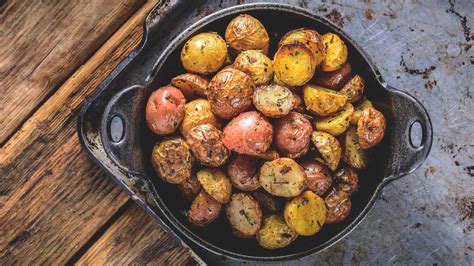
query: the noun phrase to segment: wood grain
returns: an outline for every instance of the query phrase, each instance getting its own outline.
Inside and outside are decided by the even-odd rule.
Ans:
[[[51,95],[66,78],[82,64],[143,4],[144,0],[74,1],[61,0],[63,1],[8,1],[0,6],[0,86],[2,93],[0,100],[0,144],[3,144],[34,111],[42,103]]]

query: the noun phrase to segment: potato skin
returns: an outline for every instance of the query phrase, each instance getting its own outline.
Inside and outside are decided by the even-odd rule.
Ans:
[[[182,91],[186,98],[188,99],[197,95],[202,97],[206,97],[206,92],[209,81],[207,78],[195,74],[189,73],[185,73],[175,77],[171,80],[171,84]]]
[[[363,110],[367,108],[367,107],[371,107],[373,106],[370,100],[365,99],[362,101],[357,105],[356,105],[353,113],[350,118],[350,123],[356,125],[357,125],[358,121],[360,118]]]
[[[178,89],[172,86],[164,86],[153,92],[148,100],[146,107],[146,119],[148,127],[152,132],[158,135],[164,135],[173,133],[183,120],[185,111],[185,103],[186,101],[182,92]]]
[[[197,173],[197,177],[201,185],[206,192],[217,201],[222,204],[227,203],[230,199],[232,190],[232,186],[230,181],[226,175],[220,169],[216,168],[206,168],[201,170]]]
[[[193,127],[186,136],[186,142],[189,146],[192,152],[195,157],[201,164],[206,166],[217,167],[225,164],[229,156],[230,152],[222,142],[221,139],[221,131],[214,126],[210,124],[204,124]]]
[[[285,247],[292,243],[298,236],[295,231],[288,226],[284,220],[280,215],[271,215],[264,218],[262,225],[256,236],[257,240],[261,247],[268,249],[277,249]]]
[[[348,100],[347,96],[336,91],[331,90],[310,84],[306,84],[303,88],[303,97],[307,110],[312,113],[321,116],[326,116],[334,113],[342,109]]]
[[[183,182],[191,176],[192,167],[194,163],[194,159],[189,147],[183,139],[177,137],[171,139],[165,140],[156,144],[155,145],[152,151],[152,166],[159,177],[165,181],[174,184],[179,184]]]
[[[351,104],[352,103],[359,101],[363,96],[365,82],[357,73],[349,82],[345,84],[343,88],[339,91],[347,96],[348,96],[348,100]]]
[[[382,113],[372,107],[368,107],[362,111],[361,117],[358,121],[357,126],[357,135],[360,146],[363,149],[368,149],[375,146],[381,142],[384,136],[386,126],[386,122],[384,117]]]
[[[223,131],[222,141],[227,148],[238,153],[250,155],[263,153],[268,150],[272,142],[273,136],[273,127],[262,115],[254,111],[246,112],[239,115],[230,121],[226,126]]]
[[[336,185],[335,184],[335,189],[343,192],[350,196],[355,192],[358,190],[359,184],[359,179],[357,174],[352,168],[348,167],[344,167],[340,169],[335,173],[334,178]]]
[[[225,37],[226,41],[231,48],[237,51],[254,50],[260,50],[263,54],[267,54],[269,45],[269,38],[268,34],[266,30],[259,20],[251,16],[246,14],[242,14],[233,19],[228,25],[225,32]]]
[[[274,57],[274,73],[279,81],[290,86],[300,86],[308,82],[314,75],[316,67],[315,60],[312,52],[306,45],[299,43],[289,43],[281,46],[275,54]]]
[[[254,158],[247,155],[238,154],[231,159],[227,165],[227,172],[230,179],[233,185],[237,188],[244,191],[250,191],[258,189],[260,185],[258,177],[258,171],[257,167],[259,162]]]
[[[259,177],[260,183],[264,189],[272,195],[284,197],[293,197],[299,195],[304,190],[305,186],[306,173],[305,173],[303,168],[292,159],[288,158],[280,158],[269,162],[265,162],[260,169]]]
[[[324,200],[313,192],[311,191],[305,191],[300,195],[287,202],[284,211],[284,218],[287,224],[296,231],[297,235],[311,236],[317,233],[322,227],[326,219],[326,206]]]
[[[311,139],[314,145],[323,158],[325,163],[332,171],[336,170],[340,160],[341,156],[341,146],[337,139],[331,135],[325,132],[319,131],[314,131],[311,135]]]
[[[268,213],[275,213],[279,212],[283,210],[283,203],[282,198],[280,198],[270,194],[263,189],[257,189],[259,190],[252,191],[251,194],[253,198],[257,201],[263,210],[264,211]]]
[[[325,223],[330,224],[338,223],[342,221],[347,218],[350,213],[352,205],[349,197],[344,192],[339,190],[333,189],[325,198],[326,208],[327,206],[327,212],[326,219]]]
[[[190,38],[185,44],[181,52],[181,61],[185,69],[189,72],[206,75],[215,72],[220,69],[227,57],[227,47],[225,42],[216,32],[207,32],[205,33],[200,33]]]
[[[202,187],[199,181],[195,175],[193,175],[178,185],[178,187],[183,197],[191,201],[195,199],[202,189]]]
[[[334,71],[338,69],[346,62],[348,54],[347,48],[345,44],[339,36],[333,33],[327,33],[322,36],[322,38],[325,49],[326,56],[321,64],[321,69],[326,72]]]
[[[323,164],[315,160],[306,160],[299,164],[303,167],[307,177],[305,181],[308,188],[319,196],[323,196],[326,191],[331,187],[332,183],[332,177],[331,173],[327,167]]]
[[[334,136],[338,136],[342,134],[342,133],[346,131],[350,124],[350,119],[354,111],[353,105],[347,102],[342,110],[336,113],[324,118],[317,119],[314,125],[317,130],[322,131],[329,133]]]
[[[185,115],[180,127],[181,134],[185,137],[192,128],[199,125],[206,124],[210,124],[218,128],[219,126],[219,121],[212,111],[209,101],[204,99],[197,99],[190,102],[185,105]]]
[[[233,234],[238,237],[245,238],[250,238],[256,235],[256,234],[260,228],[262,220],[262,211],[257,201],[247,194],[245,193],[237,193],[232,195],[231,199],[226,208],[226,215],[228,219],[232,229]]]
[[[220,213],[221,209],[221,204],[218,202],[207,193],[203,189],[194,200],[188,212],[188,221],[193,225],[199,227],[204,227],[216,220]]]
[[[231,119],[244,111],[252,105],[252,97],[255,89],[255,85],[251,77],[243,72],[234,68],[226,68],[217,73],[211,80],[208,87],[208,99],[211,105],[212,111],[219,117],[225,119]]]
[[[273,75],[273,63],[271,59],[261,52],[256,50],[248,50],[240,53],[235,60],[233,64],[234,68],[238,69],[244,72],[253,78],[253,80],[256,86],[268,85],[272,81]]]
[[[358,169],[363,169],[367,168],[369,161],[368,151],[361,148],[357,135],[355,126],[350,126],[346,133],[342,138],[342,160],[352,167]]]
[[[312,51],[314,58],[316,67],[319,66],[325,57],[325,51],[321,35],[317,31],[310,29],[304,28],[300,28],[286,33],[281,39],[278,46],[280,47],[285,44],[290,43],[300,43],[305,45]]]
[[[339,91],[347,82],[351,79],[352,73],[351,65],[347,62],[341,66],[341,68],[331,72],[326,72],[320,71],[316,72],[312,82],[316,85],[333,90]]]
[[[256,109],[266,116],[274,118],[281,117],[286,115],[293,109],[296,100],[292,92],[288,88],[279,85],[273,84],[274,85],[262,86],[257,88],[254,93],[253,98],[253,102]]]
[[[274,144],[283,155],[289,157],[294,158],[299,156],[303,151],[309,147],[310,140],[312,129],[310,121],[301,114],[296,112],[292,112],[287,115],[278,119],[274,123]]]

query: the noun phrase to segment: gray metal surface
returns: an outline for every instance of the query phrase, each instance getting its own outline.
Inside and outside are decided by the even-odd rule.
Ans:
[[[367,1],[336,1],[320,2],[306,0],[294,1],[271,1],[294,4],[327,17],[340,26],[356,41],[360,44],[377,65],[385,81],[394,87],[416,96],[430,112],[434,130],[434,141],[431,153],[424,165],[414,173],[392,183],[385,188],[381,198],[362,224],[343,240],[318,255],[301,261],[300,263],[331,264],[443,264],[474,265],[474,223],[473,219],[474,197],[474,117],[473,85],[474,81],[474,48],[470,48],[474,41],[474,2],[469,0],[452,2],[444,1],[378,1],[374,3]],[[225,1],[207,1],[192,14],[197,19],[222,8],[242,3],[250,3],[258,1]]]

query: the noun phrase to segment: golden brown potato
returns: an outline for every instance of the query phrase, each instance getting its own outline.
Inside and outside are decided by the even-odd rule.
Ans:
[[[186,142],[189,146],[193,154],[200,164],[207,166],[216,167],[221,166],[225,164],[229,156],[230,152],[221,140],[222,133],[214,126],[210,124],[203,124],[194,127],[190,130],[186,136]]]
[[[346,133],[342,138],[342,160],[354,168],[358,169],[362,169],[367,168],[369,160],[368,157],[368,151],[361,148],[358,139],[355,126],[350,126]]]
[[[333,33],[325,33],[322,37],[326,55],[324,59],[321,64],[321,69],[327,72],[334,71],[338,69],[346,62],[348,54],[347,48],[345,44],[339,36]]]
[[[289,43],[281,46],[274,56],[274,73],[279,81],[290,86],[300,86],[308,82],[313,77],[316,67],[315,60],[311,50],[305,45],[298,43]]]
[[[204,99],[197,99],[190,102],[185,105],[185,115],[180,127],[180,131],[185,138],[187,134],[193,127],[204,124],[210,124],[216,127],[220,126],[217,118],[212,111],[209,101]]]
[[[293,91],[297,89],[296,88],[295,86],[291,86],[282,82],[283,81],[279,80],[277,76],[275,74],[273,77],[273,84],[279,85],[287,88]]]
[[[193,201],[200,192],[202,189],[202,187],[199,181],[195,175],[193,175],[178,185],[178,187],[183,197],[191,201]]]
[[[201,185],[206,192],[220,203],[224,204],[228,202],[230,198],[232,190],[232,186],[230,181],[226,175],[220,169],[216,168],[207,168],[201,170],[197,173],[197,177]]]
[[[339,91],[352,77],[352,72],[351,65],[347,62],[341,66],[341,68],[331,72],[318,71],[316,72],[312,82],[316,85],[333,90]]]
[[[293,197],[299,195],[305,187],[305,183],[306,175],[303,168],[292,159],[288,158],[280,158],[269,162],[265,162],[260,169],[259,180],[260,178],[260,183],[264,189],[272,195],[284,197]]]
[[[360,76],[356,74],[349,82],[344,85],[340,92],[348,96],[348,100],[351,104],[358,101],[362,98],[364,90],[364,81]]]
[[[317,233],[322,227],[326,219],[326,206],[324,200],[313,192],[311,191],[305,191],[305,192],[289,201],[286,205],[284,211],[284,218],[287,224],[296,231],[297,235],[311,236]]]
[[[189,73],[185,73],[187,74],[182,74],[175,77],[171,80],[171,84],[181,90],[187,99],[188,99],[197,95],[202,97],[206,97],[206,92],[209,81],[205,78],[201,76],[195,74]]]
[[[253,198],[257,201],[265,212],[270,213],[274,213],[279,212],[283,210],[283,198],[277,197],[273,195],[269,194],[269,193],[262,189],[257,189],[259,190],[252,191],[251,194]]]
[[[248,50],[240,53],[235,60],[233,66],[235,68],[240,70],[251,76],[256,86],[268,85],[272,81],[273,75],[273,63],[271,59],[261,52],[256,50]]]
[[[355,106],[355,108],[353,114],[351,115],[350,122],[352,124],[357,125],[359,119],[362,113],[362,111],[368,107],[372,107],[373,106],[371,102],[369,100],[365,99],[362,102]]]
[[[307,110],[312,113],[321,116],[326,116],[336,112],[342,109],[348,100],[347,96],[338,92],[320,87],[314,85],[308,84],[303,87],[303,97]]]
[[[321,35],[316,31],[311,29],[301,28],[286,33],[281,39],[278,46],[280,47],[285,44],[290,43],[300,43],[305,45],[312,51],[314,58],[316,67],[319,66],[325,57],[325,51]]]
[[[278,85],[274,84],[272,85],[258,87],[255,91],[253,97],[253,102],[256,109],[266,116],[275,118],[284,116],[288,114],[293,108],[296,100],[292,92],[288,88]]]
[[[336,183],[335,188],[337,190],[343,191],[345,193],[349,196],[350,196],[355,192],[358,190],[359,184],[359,179],[357,173],[350,167],[343,167],[336,172],[334,176],[335,182]]]
[[[227,165],[227,172],[230,179],[233,185],[237,188],[244,191],[250,191],[258,189],[260,186],[258,175],[258,160],[252,157],[246,155],[238,154],[231,159]]]
[[[342,110],[336,113],[324,118],[317,119],[314,125],[317,130],[322,131],[329,133],[334,136],[338,136],[347,130],[350,124],[349,120],[354,110],[353,104],[347,103]]]
[[[207,193],[205,191],[201,191],[192,203],[187,215],[189,223],[195,226],[202,227],[206,226],[216,220],[220,213],[221,209],[221,204],[218,202]]]
[[[238,115],[252,105],[252,98],[255,88],[255,84],[250,76],[239,70],[232,68],[226,68],[217,73],[210,82],[208,88],[208,98],[213,112],[219,117],[225,119],[230,119]]]
[[[325,132],[319,131],[314,131],[311,136],[311,140],[319,153],[324,160],[324,162],[332,171],[336,170],[340,160],[341,156],[341,146],[337,139],[331,135]]]
[[[245,238],[250,238],[256,235],[256,234],[260,228],[262,220],[262,211],[257,201],[247,194],[245,193],[237,193],[232,195],[231,199],[226,208],[226,215],[228,219],[232,229],[233,234],[238,237]]]
[[[227,47],[225,42],[216,32],[208,32],[206,33],[200,33],[190,38],[185,44],[181,52],[181,61],[185,69],[189,72],[206,75],[215,72],[220,69],[227,57]]]
[[[327,212],[326,219],[325,223],[330,224],[338,223],[346,219],[349,214],[351,210],[352,205],[350,199],[345,192],[339,190],[333,189],[325,198],[326,208],[327,206]]]
[[[296,232],[287,225],[283,218],[279,215],[271,215],[264,218],[261,228],[258,232],[256,237],[258,242],[260,246],[266,249],[276,249],[285,247],[292,243],[298,236]]]
[[[259,20],[251,16],[246,14],[242,14],[233,19],[228,25],[225,32],[225,38],[227,42],[231,48],[237,51],[254,50],[260,50],[262,53],[267,54],[269,45],[269,38],[268,34],[266,30]]]
[[[267,151],[259,153],[255,153],[251,154],[251,156],[262,159],[266,161],[271,161],[280,158],[280,156],[277,151],[276,151],[272,149],[268,149]]]
[[[156,144],[153,149],[152,154],[152,165],[158,176],[165,181],[174,184],[179,184],[183,182],[191,176],[191,172],[194,160],[189,147],[183,139],[178,137],[166,140],[165,140]]]
[[[386,126],[386,122],[384,117],[382,113],[372,107],[368,107],[363,110],[360,118],[357,124],[357,135],[360,146],[363,149],[368,149],[375,146],[381,142],[384,136]]]
[[[300,164],[304,169],[307,177],[306,180],[306,184],[309,189],[317,194],[317,195],[322,196],[329,189],[332,184],[332,176],[328,168],[322,163],[318,161],[314,160],[305,160]]]

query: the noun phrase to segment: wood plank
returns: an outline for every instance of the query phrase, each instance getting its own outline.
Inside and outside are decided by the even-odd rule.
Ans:
[[[193,264],[195,263],[190,256],[189,252],[173,239],[165,232],[136,204],[132,204],[125,214],[118,219],[104,234],[80,259],[77,264],[80,265],[125,265],[143,265],[147,264],[176,265]]]
[[[111,216],[128,200],[128,196],[106,176],[81,150],[75,128],[78,110],[84,100],[98,85],[137,45],[141,41],[143,20],[148,11],[156,4],[157,0],[148,2],[130,19],[71,77],[42,105],[6,143],[0,150],[0,265],[21,264],[61,264],[69,260]]]
[[[82,64],[143,4],[144,0],[74,1],[22,1],[14,0],[7,2],[0,6],[0,86],[2,93],[0,100],[0,143],[4,143],[9,136],[33,113],[37,106],[44,102],[66,78]]]

